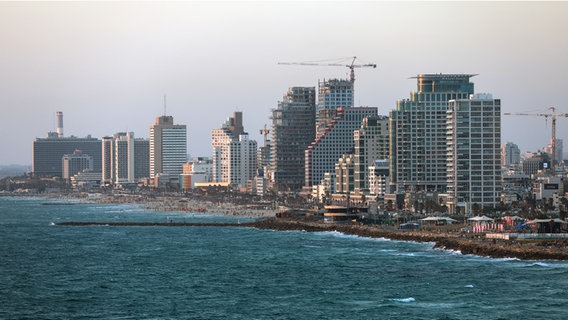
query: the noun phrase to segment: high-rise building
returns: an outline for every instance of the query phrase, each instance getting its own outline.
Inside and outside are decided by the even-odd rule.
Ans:
[[[491,94],[477,94],[467,99],[450,100],[447,115],[447,148],[448,154],[447,177],[448,181],[447,192],[451,199],[450,204],[467,208],[471,208],[472,204],[477,204],[481,208],[489,207],[496,208],[500,203],[502,187],[501,174],[501,158],[500,154],[501,136],[501,107],[500,100],[492,98]]]
[[[245,133],[242,121],[242,112],[234,112],[234,116],[229,118],[222,124],[221,128],[215,129],[212,130],[212,145],[213,175],[213,182],[229,182],[229,166],[230,162],[229,155],[229,144],[234,141],[239,141],[239,136]]]
[[[103,137],[103,148],[102,152],[103,156],[102,184],[109,184],[118,185],[136,183],[140,178],[149,178],[149,141],[145,139],[135,139],[133,132],[120,132],[110,137]]]
[[[231,141],[229,144],[228,149],[229,169],[228,167],[229,184],[242,188],[246,186],[248,181],[253,180],[257,172],[257,160],[256,156],[257,150],[257,142],[253,140],[249,140],[248,134],[244,133],[239,136],[239,141]]]
[[[318,136],[325,128],[337,115],[337,110],[340,108],[344,109],[346,108],[353,107],[354,103],[354,97],[353,82],[346,79],[331,79],[325,80],[318,82],[318,99],[316,117],[317,121],[316,129]]]
[[[135,182],[134,173],[134,132],[122,132],[114,135],[113,156],[113,179],[115,184],[126,184]]]
[[[331,173],[335,171],[335,164],[340,157],[344,154],[350,154],[354,152],[354,131],[360,128],[362,120],[366,117],[377,115],[377,107],[351,107],[349,108],[337,108],[337,115],[322,131],[308,147],[305,152],[305,186],[309,187],[320,183],[323,178],[325,173]]]
[[[33,143],[32,170],[34,176],[49,176],[62,177],[62,159],[65,154],[72,154],[76,150],[81,150],[83,154],[91,156],[93,160],[93,172],[101,172],[101,140],[88,136],[84,138],[80,138],[72,136],[66,137],[59,137],[59,134],[55,132],[49,132],[47,138],[36,138]]]
[[[134,141],[134,175],[135,181],[145,178],[150,178],[150,144],[149,139],[135,138]]]
[[[515,144],[511,142],[507,142],[502,148],[502,165],[504,169],[508,169],[512,166],[518,166],[520,163],[521,157],[521,153],[519,147]]]
[[[182,167],[187,159],[187,130],[186,125],[174,125],[173,116],[163,116],[156,118],[156,123],[150,127],[150,138],[149,142],[150,154],[150,178],[154,178],[159,174],[164,174],[176,176],[182,173]]]
[[[389,146],[390,140],[389,131],[389,118],[386,116],[377,116],[365,117],[362,122],[361,127],[354,132],[354,191],[368,192],[369,186],[369,167],[374,165],[376,160],[382,160],[389,159]]]
[[[113,141],[113,136],[106,136],[102,138],[102,170],[101,185],[111,185],[113,181],[112,157]]]
[[[305,150],[315,138],[315,87],[291,87],[284,96],[282,101],[278,103],[278,107],[272,110],[272,135],[270,171],[273,189],[283,191],[293,191],[300,190],[305,182]]]
[[[447,157],[446,142],[447,134],[446,121],[448,104],[448,100],[468,99],[470,94],[474,94],[474,84],[470,82],[470,78],[475,75],[465,74],[419,74],[417,78],[417,91],[411,93],[410,98],[397,101],[397,109],[390,112],[391,164],[391,186],[400,192],[407,191],[437,191],[445,194],[447,185]]]
[[[62,161],[62,178],[68,180],[74,175],[80,172],[85,171],[93,171],[93,157],[89,155],[83,154],[81,150],[76,150],[71,154],[67,154],[63,156]]]

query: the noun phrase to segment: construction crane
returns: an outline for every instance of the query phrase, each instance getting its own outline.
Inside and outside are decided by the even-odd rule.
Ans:
[[[340,60],[352,59],[351,63],[347,64],[339,62],[335,63],[322,63],[322,61],[306,62],[280,62],[277,64],[284,65],[293,65],[314,66],[339,66],[346,67],[350,69],[350,81],[353,85],[355,81],[355,74],[354,69],[357,68],[370,67],[375,68],[378,66],[375,64],[355,64],[357,57],[353,56],[355,57],[349,58],[335,59]]]
[[[515,115],[538,116],[542,116],[546,119],[550,118],[552,123],[551,144],[552,153],[551,168],[551,175],[554,176],[555,174],[556,150],[556,121],[557,117],[568,117],[568,113],[556,113],[556,107],[550,107],[547,109],[552,110],[552,113],[504,113],[504,115]]]
[[[265,124],[263,129],[260,129],[260,134],[263,134],[264,138],[264,145],[266,148],[267,142],[267,136],[270,132],[269,128],[268,130],[266,125],[267,124]]]
[[[260,135],[261,133],[264,137],[264,147],[262,156],[263,160],[262,158],[263,165],[268,165],[268,163],[267,163],[270,152],[271,151],[267,149],[268,138],[267,137],[270,132],[270,131],[265,124],[263,129],[260,129]]]

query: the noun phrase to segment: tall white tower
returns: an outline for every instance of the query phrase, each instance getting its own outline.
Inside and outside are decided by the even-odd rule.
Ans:
[[[56,131],[59,138],[60,136],[60,138],[64,136],[63,127],[63,112],[59,111],[57,112],[56,113],[56,124],[57,122]]]

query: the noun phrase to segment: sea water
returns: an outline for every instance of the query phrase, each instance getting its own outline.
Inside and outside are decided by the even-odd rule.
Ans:
[[[568,319],[568,261],[524,261],[516,259],[494,259],[432,249],[432,244],[372,239],[329,232],[275,231],[236,227],[208,227],[58,226],[63,221],[110,221],[243,222],[248,219],[204,214],[146,211],[134,205],[67,204],[43,205],[48,200],[0,197],[0,319]]]

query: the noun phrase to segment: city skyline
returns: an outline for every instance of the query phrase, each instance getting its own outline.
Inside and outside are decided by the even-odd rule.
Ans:
[[[355,106],[377,107],[381,116],[396,108],[396,101],[405,98],[415,89],[414,76],[427,73],[457,73],[478,74],[472,78],[477,93],[490,93],[502,101],[502,112],[548,112],[548,107],[555,106],[561,114],[568,111],[562,104],[563,76],[568,70],[568,40],[562,35],[568,26],[564,18],[568,10],[568,3],[556,2],[324,2],[214,2],[38,3],[2,2],[0,6],[0,40],[4,45],[0,57],[0,104],[4,121],[1,146],[0,165],[31,163],[31,144],[35,138],[43,138],[56,129],[56,111],[65,113],[65,135],[102,137],[119,132],[135,132],[137,137],[147,138],[154,118],[166,113],[187,126],[188,153],[194,156],[211,156],[210,132],[231,113],[241,110],[245,116],[244,124],[252,140],[263,141],[259,130],[270,123],[270,113],[288,88],[298,86],[315,87],[321,79],[348,78],[349,68],[283,65],[277,62],[321,61],[330,58],[358,56],[360,63],[376,63],[377,69],[355,69]],[[502,145],[510,141],[518,145],[522,152],[542,150],[550,141],[551,123],[542,117],[506,116],[502,117]],[[557,138],[566,140],[568,136],[568,119],[558,118]],[[167,107],[163,102],[163,94],[167,94]]]

